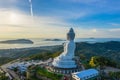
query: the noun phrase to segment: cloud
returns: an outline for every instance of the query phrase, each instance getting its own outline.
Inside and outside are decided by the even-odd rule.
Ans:
[[[119,6],[120,2],[119,0],[114,1],[112,0],[101,0],[103,1],[99,0],[58,0],[60,1],[67,2],[67,4],[72,3],[80,6],[79,7],[78,9],[80,9],[82,7],[84,8],[82,10],[86,9],[86,8],[90,10],[95,13],[99,12],[106,13],[110,13],[108,14],[118,12],[120,9],[119,7],[120,5]]]
[[[0,0],[0,7],[4,7],[3,6],[5,7],[12,6],[12,5],[17,3],[19,0]]]
[[[32,4],[32,0],[28,0],[30,5],[30,11],[32,17],[33,15],[33,9]]]
[[[62,15],[60,16],[64,19],[75,19],[82,18],[86,16],[90,15],[90,11],[88,10],[83,10],[85,11],[81,10],[82,11],[78,10],[62,10],[58,11],[55,12],[61,13],[58,15]]]
[[[62,35],[64,30],[66,30],[66,28],[65,28],[67,24],[68,23],[65,23],[62,19],[56,18],[54,18],[50,16],[35,16],[31,17],[30,15],[23,13],[25,12],[16,11],[18,10],[11,11],[7,10],[3,10],[1,11],[0,9],[0,31],[1,35],[0,37],[9,37],[7,36],[12,37],[59,37],[57,36],[61,37],[64,35]],[[16,36],[11,36],[14,35],[15,35],[16,33]],[[63,25],[63,29],[62,27]],[[26,35],[28,36],[25,36]]]
[[[94,29],[93,27],[89,28],[84,27],[84,25],[77,25],[70,23],[69,23],[58,17],[44,16],[35,16],[31,17],[31,16],[23,12],[15,10],[13,11],[6,10],[2,10],[2,12],[0,9],[0,35],[1,39],[2,37],[9,38],[7,37],[24,38],[66,38],[66,34],[70,27],[73,27],[75,30],[76,34],[76,38],[80,38],[81,37],[83,38],[88,37],[86,38],[91,37],[118,37],[120,36],[119,31],[120,33],[120,29],[118,28],[107,28],[109,29],[103,28],[97,28],[97,25]],[[12,12],[12,16],[11,18],[11,14]],[[14,19],[11,19],[12,18]],[[12,20],[14,21],[11,21]]]
[[[79,28],[81,27],[77,28],[79,27],[75,28],[74,27],[76,34],[77,38],[81,38],[79,37],[84,38],[94,37],[97,38],[120,38],[119,35],[120,37],[120,28],[107,28],[109,29],[103,28],[94,28],[96,29],[88,28],[90,29],[86,28],[88,29],[84,28]]]
[[[108,30],[111,32],[120,32],[120,28],[113,28]]]
[[[92,29],[92,32],[96,33],[97,31],[97,29]]]
[[[23,12],[16,10],[13,11],[5,9],[6,10],[1,9],[3,10],[0,10],[0,18],[1,16],[0,20],[0,24],[5,24],[9,25],[7,24],[14,25],[36,25],[40,24],[38,25],[43,24],[64,24],[64,21],[63,20],[56,17],[56,19],[54,16],[54,18],[50,16],[35,16],[31,17],[31,16]]]
[[[0,2],[15,2],[19,0],[6,0],[8,1],[4,0],[0,0]]]
[[[74,2],[87,3],[91,3],[100,2],[100,0],[68,0]]]
[[[120,24],[118,23],[109,23],[110,25],[115,26],[120,26]]]
[[[101,0],[59,0],[61,1],[70,2],[74,2],[79,3],[77,2],[82,3],[90,3],[99,2]]]
[[[21,9],[21,4],[18,2],[24,0],[11,0],[5,1],[7,0],[1,0],[0,2],[0,4],[3,3],[2,6],[5,9],[1,8],[0,10],[0,35],[1,33],[0,37],[38,37],[36,38],[40,37],[40,38],[44,37],[48,37],[61,38],[66,37],[66,33],[69,29],[70,27],[74,27],[77,37],[118,37],[120,36],[119,33],[120,29],[118,28],[112,28],[115,26],[119,27],[120,24],[113,22],[115,23],[108,23],[113,27],[107,27],[110,29],[106,29],[107,26],[101,28],[99,27],[99,23],[102,23],[104,20],[97,22],[97,19],[92,19],[92,16],[94,18],[96,14],[100,14],[104,13],[109,14],[113,14],[114,11],[119,9],[114,8],[116,7],[116,5],[111,8],[110,8],[113,3],[115,4],[115,2],[114,1],[111,5],[107,0],[102,1],[100,0],[63,0],[71,3],[60,3],[59,2],[58,6],[50,6],[52,5],[44,6],[38,5],[39,8],[34,8],[35,10],[34,10],[35,12],[38,11],[39,12],[34,14],[39,14],[39,16],[37,15],[31,17],[26,10],[27,6],[30,4],[22,3],[26,5],[22,7],[26,9]],[[10,8],[5,6],[3,6],[7,4],[8,4],[7,6],[15,4],[16,7],[17,5],[17,8],[15,7]],[[113,12],[111,13],[109,13],[109,10]],[[89,26],[93,26],[91,25],[95,26],[89,28]],[[38,9],[42,10],[44,11],[39,11]],[[103,27],[106,24],[102,24]],[[91,22],[94,21],[95,21],[95,23]],[[35,5],[34,3],[34,7],[36,7]],[[47,12],[52,11],[49,13]],[[87,18],[91,17],[90,19]],[[65,5],[63,6],[62,6],[63,4]],[[106,17],[108,17],[107,14]],[[100,17],[102,17],[101,15]],[[99,18],[98,16],[97,18]],[[88,19],[88,23],[87,21]],[[60,6],[62,7],[59,7]]]

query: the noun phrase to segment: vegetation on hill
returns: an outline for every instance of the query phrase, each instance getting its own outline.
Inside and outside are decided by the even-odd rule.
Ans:
[[[8,78],[5,74],[4,72],[0,72],[0,80],[8,80]]]
[[[0,57],[0,66],[3,64],[7,63],[13,60],[12,58],[6,57]]]
[[[34,48],[30,48],[16,49],[6,49],[0,50],[0,57],[1,55],[0,60],[0,65],[4,64],[11,61],[12,60],[19,59],[17,58],[26,59],[26,58],[29,59],[36,59],[34,60],[39,59],[44,59],[42,60],[47,59],[51,57],[52,57],[52,58],[59,55],[60,53],[61,51],[62,53],[62,46],[47,46],[49,47],[45,46],[47,47],[40,47]],[[53,54],[54,53],[56,54]]]
[[[56,74],[52,72],[50,72],[46,69],[44,67],[36,66],[34,67],[32,66],[28,69],[29,73],[28,79],[32,80],[36,79],[34,80],[62,80],[60,79],[64,76],[60,74]],[[30,76],[30,74],[31,74],[31,75]]]
[[[109,72],[110,79],[115,80],[119,80],[120,78],[120,72]]]
[[[107,67],[109,67],[113,68],[113,66],[116,70],[117,68],[116,68],[118,64],[118,63],[106,57],[100,56],[93,56],[93,58],[92,56],[90,60],[87,60],[87,58],[83,59],[85,58],[80,59],[85,61],[82,61],[82,63],[86,69],[92,68],[96,68],[98,71],[99,69],[101,80],[119,80],[120,78],[120,73],[118,68],[118,72],[116,71],[114,73],[114,69],[110,71],[108,70],[107,72]]]
[[[95,67],[99,66],[102,67],[107,66],[116,67],[117,63],[112,60],[109,59],[105,57],[99,56],[94,56],[92,57],[91,58],[91,59],[89,63],[91,67]]]
[[[84,42],[76,43],[76,46],[75,55],[81,57],[79,58],[83,59],[82,61],[86,60],[87,58],[87,61],[90,60],[91,57],[94,56],[102,56],[112,60],[118,63],[116,64],[119,64],[120,62],[120,42],[114,41],[109,41],[111,42],[97,43],[92,43],[94,44]],[[15,49],[0,50],[0,56],[3,57],[10,57],[7,59],[11,58],[15,59],[20,58],[27,58],[25,57],[32,59],[47,59],[51,57],[53,58],[54,57],[59,55],[63,50],[63,46],[59,45],[61,46],[51,46],[45,47],[31,48]]]
[[[94,43],[92,44],[84,42],[80,43],[76,43],[76,54],[74,55],[79,56],[81,56],[81,54],[85,55],[87,59],[88,58],[89,59],[93,56],[101,56],[106,57],[115,61],[120,62],[120,55],[119,57],[120,53],[120,42],[114,41],[109,41],[111,42],[98,43]]]
[[[26,59],[31,60],[47,60],[47,59],[56,57],[60,55],[61,53],[61,51],[57,51],[59,52],[50,53],[52,52],[44,52],[39,54],[33,55],[32,55]]]
[[[23,58],[36,54],[34,55],[39,54],[45,52],[49,52],[54,53],[54,52],[62,50],[62,46],[44,46],[46,47],[42,47],[28,48],[14,49],[1,49],[0,52],[0,56],[3,57],[17,58]]]
[[[53,73],[46,70],[47,69],[41,68],[39,67],[37,70],[37,75],[44,77],[50,78],[52,80],[60,80],[62,77],[62,75]]]

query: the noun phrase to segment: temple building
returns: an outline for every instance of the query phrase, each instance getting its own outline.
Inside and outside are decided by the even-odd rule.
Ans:
[[[100,80],[98,79],[99,77],[99,71],[95,69],[87,69],[89,70],[85,70],[78,72],[72,73],[72,76],[73,80]]]
[[[79,64],[75,58],[74,54],[76,46],[74,41],[75,35],[73,28],[71,28],[67,34],[67,41],[68,42],[64,43],[64,52],[62,53],[57,57],[53,59],[52,65],[53,71],[57,73],[68,74],[75,72],[77,72],[81,70],[81,66],[79,65],[77,64]]]

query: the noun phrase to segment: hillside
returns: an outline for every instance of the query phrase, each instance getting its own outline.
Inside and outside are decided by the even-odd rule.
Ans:
[[[79,56],[81,55],[79,54],[83,54],[88,58],[89,58],[93,56],[104,56],[112,59],[118,62],[120,62],[120,55],[119,57],[120,53],[120,42],[114,41],[109,41],[111,42],[97,43],[92,44],[83,42],[84,43],[76,43],[76,55]]]
[[[96,56],[102,56],[107,58],[111,60],[112,59],[114,61],[119,63],[120,61],[120,55],[119,57],[120,53],[120,42],[112,41],[108,42],[102,43],[96,43],[92,44],[84,42],[76,43],[76,47],[75,54],[76,56],[80,56],[81,58],[81,54],[83,56],[88,60],[90,60],[91,57]],[[48,55],[47,53],[40,54],[32,56],[31,58],[34,59],[40,59],[45,56],[47,56],[47,58],[50,58],[52,56],[52,57],[61,54],[59,53],[63,51],[63,47],[62,46],[58,48],[53,55]]]
[[[76,43],[76,48],[75,55],[77,56],[81,56],[81,55],[85,56],[89,61],[91,57],[94,56],[103,56],[113,60],[120,63],[120,42],[112,41],[109,42],[101,43],[96,43],[92,44],[84,42]],[[60,46],[51,46],[41,47],[31,48],[15,49],[6,49],[0,50],[0,56],[3,57],[8,57],[14,59],[21,58],[25,58],[30,56],[31,59],[35,59],[36,57],[38,59],[43,57],[46,59],[47,58],[51,57],[51,56],[53,57],[59,54],[63,51],[63,46],[59,45]],[[53,53],[53,55],[48,55],[48,53],[51,54]],[[44,57],[45,56],[46,56],[48,57]]]
[[[1,49],[0,52],[0,65],[4,64],[12,60],[18,59],[19,58],[23,59],[27,58],[36,59],[40,59],[41,57],[45,59],[46,59],[53,56],[47,54],[57,53],[57,55],[59,51],[62,50],[62,46],[44,46],[46,47],[41,47],[29,48],[15,49]],[[56,54],[52,55],[55,56],[56,56]]]
[[[0,56],[3,57],[17,58],[22,58],[26,57],[37,54],[45,53],[49,52],[47,53],[53,53],[57,51],[62,50],[62,46],[46,46],[44,47],[40,47],[28,48],[14,49],[1,49],[0,52]]]

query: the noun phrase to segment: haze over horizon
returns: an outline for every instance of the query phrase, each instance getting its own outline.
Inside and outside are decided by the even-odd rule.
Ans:
[[[118,0],[112,1],[114,0],[102,0],[104,1],[98,0],[0,0],[0,38],[65,38],[66,31],[67,33],[69,29],[69,28],[73,27],[76,33],[77,38],[87,38],[91,37],[104,38],[120,38],[120,1]]]

